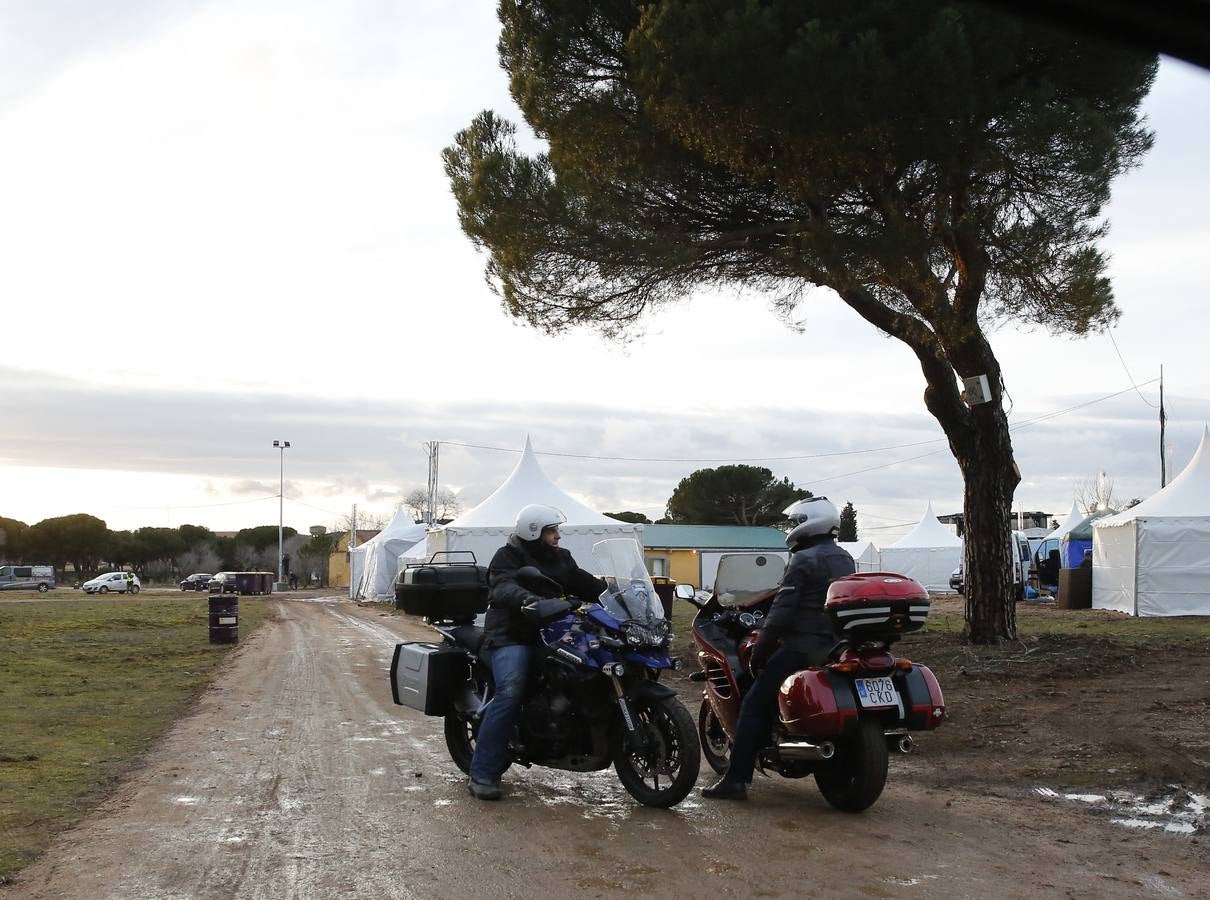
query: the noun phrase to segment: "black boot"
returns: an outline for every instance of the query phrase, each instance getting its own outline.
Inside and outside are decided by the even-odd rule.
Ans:
[[[709,799],[747,800],[747,785],[742,782],[730,780],[725,774],[716,784],[701,790],[702,796]]]

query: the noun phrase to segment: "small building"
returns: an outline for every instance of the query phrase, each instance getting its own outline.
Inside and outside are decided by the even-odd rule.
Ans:
[[[691,584],[696,588],[708,590],[712,589],[720,557],[726,553],[766,551],[784,561],[788,559],[785,532],[769,527],[701,525],[645,525],[644,530],[644,553],[649,572],[654,576],[668,577],[677,582]]]
[[[348,587],[350,583],[350,561],[349,542],[350,534],[347,530],[337,539],[329,558],[328,587]],[[356,545],[359,546],[379,534],[379,529],[358,529]]]
[[[1053,513],[1042,511],[1011,512],[1007,525],[1008,530],[1022,530],[1029,534],[1030,529],[1044,529],[1049,532],[1053,518]],[[964,513],[959,512],[951,514],[941,515],[935,518],[943,524],[954,526],[957,537],[965,537],[965,528]]]

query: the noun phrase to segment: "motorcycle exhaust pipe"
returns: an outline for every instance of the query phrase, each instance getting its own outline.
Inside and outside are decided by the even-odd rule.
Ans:
[[[904,754],[910,754],[914,748],[915,743],[911,736],[902,736],[897,743],[898,751]]]
[[[829,760],[835,755],[835,745],[828,740],[819,744],[814,744],[806,742],[795,742],[781,743],[777,746],[781,757],[788,760]]]

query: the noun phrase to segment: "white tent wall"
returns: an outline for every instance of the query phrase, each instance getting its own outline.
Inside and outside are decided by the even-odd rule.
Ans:
[[[1093,581],[1092,602],[1093,608],[1113,609],[1141,616],[1210,615],[1210,428],[1205,428],[1199,448],[1183,471],[1170,483],[1138,505],[1097,522],[1094,527]]]
[[[1092,607],[1135,614],[1135,554],[1136,538],[1134,520],[1112,527],[1094,527],[1093,540]]]
[[[1114,527],[1096,527],[1094,534],[1093,580],[1093,607],[1120,611],[1140,616],[1173,616],[1210,615],[1210,517],[1182,517],[1178,518],[1140,518]]]
[[[435,553],[458,553],[469,551],[473,553],[477,564],[487,566],[497,550],[505,544],[513,531],[513,525],[493,528],[480,527],[470,528],[446,527],[431,530],[428,535],[427,549],[430,557]],[[592,555],[592,547],[601,540],[621,538],[633,538],[641,549],[643,545],[642,525],[619,522],[610,526],[576,525],[560,525],[560,547],[569,551],[579,567],[597,575],[601,574]],[[449,556],[450,561],[457,561],[460,556]]]
[[[879,567],[880,571],[902,575],[914,579],[929,591],[950,591],[949,578],[953,571],[961,564],[963,557],[963,547],[890,547],[881,549]]]
[[[877,547],[870,541],[857,541],[855,542],[838,542],[838,546],[847,551],[854,559],[857,573],[875,572],[881,570],[880,553]]]
[[[424,541],[427,529],[426,525],[416,524],[400,511],[378,535],[350,552],[350,597],[354,599],[377,600],[391,599],[394,595],[394,581],[397,574],[399,557]]]

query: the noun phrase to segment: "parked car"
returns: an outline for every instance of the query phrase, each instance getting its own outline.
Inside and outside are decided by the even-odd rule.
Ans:
[[[951,573],[949,580],[950,589],[959,594],[963,594],[964,588],[964,567],[961,565]]]
[[[46,565],[26,566],[15,565],[0,566],[0,590],[36,590],[44,593],[55,587],[55,576],[53,567]]]
[[[210,593],[230,593],[235,592],[236,584],[236,573],[232,572],[220,572],[211,577],[207,583],[207,588]]]
[[[207,590],[208,583],[214,576],[209,573],[198,573],[190,575],[179,583],[181,591],[202,591]]]
[[[81,587],[87,594],[112,592],[137,594],[142,587],[138,576],[122,572],[111,572],[96,577],[84,583]]]

